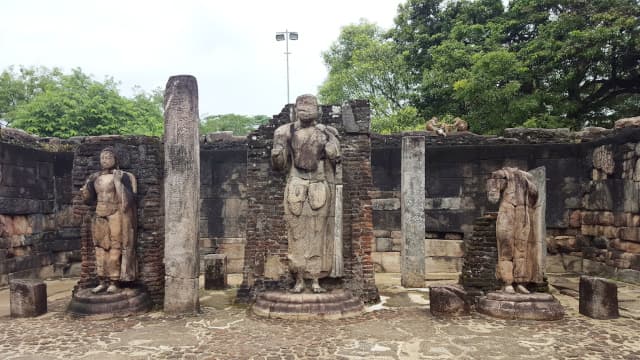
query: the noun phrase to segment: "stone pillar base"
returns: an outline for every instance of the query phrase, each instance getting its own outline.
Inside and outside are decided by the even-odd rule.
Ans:
[[[491,316],[504,319],[537,320],[558,320],[563,318],[564,314],[564,310],[561,304],[549,293],[515,294],[498,292],[492,292],[478,299],[477,310],[480,313]]]
[[[296,294],[282,291],[270,291],[260,294],[252,308],[253,312],[257,315],[272,318],[299,320],[330,319],[329,320],[346,318],[361,315],[364,311],[364,306],[363,302],[348,291],[340,289],[329,292],[317,294],[311,293]]]
[[[110,294],[104,292],[96,294],[92,293],[90,288],[84,288],[75,291],[70,302],[67,312],[73,316],[94,319],[106,319],[116,317],[125,317],[144,313],[150,310],[152,303],[149,295],[146,290],[139,288],[122,288],[118,292]]]

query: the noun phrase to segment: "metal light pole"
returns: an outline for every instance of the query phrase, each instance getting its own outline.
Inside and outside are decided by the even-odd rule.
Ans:
[[[290,32],[286,29],[285,32],[276,32],[276,41],[285,41],[286,45],[286,49],[285,53],[286,57],[287,75],[287,104],[291,103],[290,102],[289,79],[289,55],[290,53],[288,48],[288,44],[289,40],[298,40],[298,32]]]

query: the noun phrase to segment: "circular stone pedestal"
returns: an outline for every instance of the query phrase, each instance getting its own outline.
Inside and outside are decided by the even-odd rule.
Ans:
[[[91,292],[91,288],[78,289],[73,295],[67,311],[72,315],[82,317],[101,318],[122,317],[140,314],[149,311],[152,304],[148,293],[144,290],[140,288],[122,288],[118,292],[110,294],[105,292],[94,294]]]
[[[339,319],[361,315],[364,310],[364,305],[362,301],[352,295],[349,291],[338,289],[330,292],[317,294],[311,293],[305,293],[297,294],[280,291],[270,291],[260,294],[252,308],[254,313],[261,316],[273,318],[301,320],[324,319]]]
[[[560,320],[564,315],[564,310],[562,306],[551,294],[546,293],[514,294],[498,292],[492,292],[478,299],[477,307],[477,311],[483,314],[499,318],[508,319],[547,320]]]

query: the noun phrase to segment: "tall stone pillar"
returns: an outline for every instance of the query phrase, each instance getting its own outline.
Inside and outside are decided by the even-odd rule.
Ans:
[[[164,310],[168,313],[194,313],[199,310],[198,287],[199,266],[198,243],[200,182],[198,90],[195,77],[188,75],[171,76],[167,82],[164,98],[164,137],[165,167],[164,190],[165,216],[165,291]]]
[[[401,211],[402,233],[401,264],[401,284],[405,287],[424,287],[425,281],[425,250],[424,246],[425,230],[425,136],[403,136],[402,141],[401,180]]]
[[[546,245],[546,218],[545,220],[546,212],[546,168],[543,166],[527,171],[533,176],[533,180],[538,190],[538,201],[535,208],[534,221],[537,248],[538,264],[540,264],[539,271],[539,279],[543,279],[545,271],[546,257],[547,248]]]

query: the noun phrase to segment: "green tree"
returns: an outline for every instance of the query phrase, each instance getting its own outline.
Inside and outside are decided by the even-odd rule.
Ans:
[[[395,26],[390,32],[409,69],[415,89],[410,100],[423,118],[453,116],[459,116],[468,120],[473,131],[495,134],[508,126],[532,126],[543,127],[568,126],[575,129],[589,125],[610,126],[614,119],[637,114],[640,108],[640,5],[637,0],[512,0],[505,11],[500,0],[455,1],[410,0],[400,6]]]
[[[163,130],[162,98],[158,89],[149,94],[138,89],[132,99],[121,96],[118,91],[118,84],[111,77],[102,82],[96,81],[79,69],[73,69],[70,74],[64,74],[58,69],[48,70],[44,68],[21,68],[17,74],[13,69],[5,70],[0,77],[0,109],[3,119],[11,126],[42,136],[66,137],[83,135],[128,134],[161,135]]]
[[[359,24],[354,24],[343,27],[337,41],[333,43],[329,49],[322,54],[325,64],[329,70],[327,78],[319,89],[319,95],[321,102],[329,104],[338,104],[350,99],[367,99],[371,102],[372,114],[372,127],[375,131],[384,133],[407,128],[414,128],[420,122],[416,116],[418,112],[404,109],[410,106],[408,102],[411,89],[411,78],[403,58],[398,52],[394,43],[388,39],[384,31],[379,26],[361,19]],[[393,118],[402,119],[402,126],[390,120]]]
[[[241,136],[247,135],[247,134],[255,129],[259,126],[267,123],[270,118],[265,115],[250,116],[234,114],[225,114],[223,115],[210,115],[203,118],[200,124],[200,133],[203,134],[220,131],[232,131],[234,135]]]

